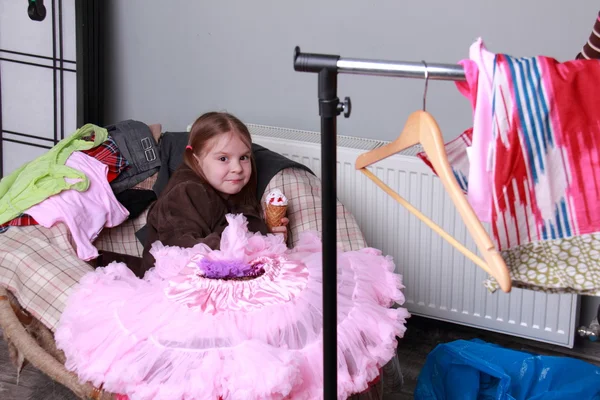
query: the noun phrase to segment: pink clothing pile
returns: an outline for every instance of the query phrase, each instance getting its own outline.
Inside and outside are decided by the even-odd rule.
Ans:
[[[114,227],[125,221],[130,214],[117,200],[107,180],[108,167],[96,159],[81,152],[73,152],[66,162],[67,166],[85,173],[90,183],[86,191],[67,190],[50,197],[27,210],[26,213],[32,217],[41,225],[48,228],[60,222],[66,224],[70,231],[76,246],[78,258],[87,261],[98,257],[98,251],[92,243],[104,227]]]

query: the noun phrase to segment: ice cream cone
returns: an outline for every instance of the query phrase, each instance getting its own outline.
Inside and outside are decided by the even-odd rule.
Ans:
[[[287,205],[279,206],[274,205],[270,204],[267,204],[266,209],[266,223],[269,228],[277,227],[282,225],[281,219],[285,217],[287,212]]]
[[[271,229],[282,225],[281,220],[283,218],[286,216],[288,203],[286,196],[278,189],[274,189],[268,194],[266,198],[265,217],[267,226]]]

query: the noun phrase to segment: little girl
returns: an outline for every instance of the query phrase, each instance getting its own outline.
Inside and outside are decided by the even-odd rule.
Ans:
[[[199,117],[193,124],[184,156],[184,162],[171,177],[167,186],[150,210],[147,217],[148,233],[142,264],[142,273],[154,266],[154,258],[149,251],[153,243],[159,240],[163,245],[190,248],[200,243],[204,243],[212,249],[218,249],[222,232],[227,225],[226,214],[244,214],[248,221],[248,227],[251,232],[267,233],[268,229],[261,216],[260,206],[256,196],[256,170],[251,147],[251,136],[246,126],[236,117],[228,113],[210,112]],[[288,218],[282,218],[282,226],[273,228],[270,233],[279,233],[287,237]]]

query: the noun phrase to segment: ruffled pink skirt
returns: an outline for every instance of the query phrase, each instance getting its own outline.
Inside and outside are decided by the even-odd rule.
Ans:
[[[315,233],[306,233],[294,250],[287,250],[280,235],[248,234],[245,217],[228,215],[229,224],[222,236],[221,251],[213,251],[203,244],[190,249],[166,247],[156,242],[151,251],[156,260],[156,266],[140,280],[122,263],[113,263],[86,275],[70,297],[55,336],[59,348],[66,352],[67,368],[75,372],[79,377],[112,392],[126,394],[132,399],[225,399],[230,400],[273,399],[322,399],[322,275],[321,242]],[[396,337],[403,337],[408,312],[403,308],[389,308],[394,303],[403,304],[401,277],[395,273],[393,261],[373,249],[338,253],[337,283],[338,315],[338,392],[340,400],[362,391],[378,376],[380,368],[393,357],[397,345]],[[191,261],[199,259],[261,264],[261,275],[248,280],[207,278]]]

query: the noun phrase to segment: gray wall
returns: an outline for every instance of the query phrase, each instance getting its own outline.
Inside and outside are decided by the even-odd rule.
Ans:
[[[296,72],[292,68],[293,47],[300,45],[303,51],[338,54],[345,57],[454,63],[468,56],[469,45],[481,35],[489,50],[519,56],[547,55],[563,61],[574,58],[588,37],[598,11],[598,2],[594,0],[563,1],[559,0],[506,0],[502,1],[460,0],[401,1],[397,0],[305,0],[299,1],[233,0],[209,1],[170,0],[106,0],[107,12],[105,65],[107,74],[106,123],[133,117],[149,123],[162,123],[165,129],[182,130],[198,115],[209,110],[227,110],[237,115],[246,122],[319,131],[316,75]],[[339,95],[352,97],[354,107],[351,119],[339,118],[339,134],[387,140],[395,139],[409,113],[421,107],[423,80],[417,80],[341,75]],[[472,123],[470,106],[450,82],[429,82],[428,109],[437,119],[447,139],[454,138]],[[583,298],[582,323],[588,323],[599,298]]]
[[[468,56],[469,45],[481,35],[489,50],[519,56],[547,55],[563,60],[573,59],[589,35],[598,11],[598,2],[594,0],[563,1],[559,0],[506,0],[502,1],[460,0],[401,1],[397,0],[305,0],[299,1],[233,0],[209,1],[170,0],[105,0],[108,8],[107,39],[107,86],[106,122],[135,117],[148,123],[161,122],[167,130],[182,129],[201,113],[210,110],[228,110],[247,122],[311,130],[319,130],[317,106],[317,78],[315,74],[295,72],[292,66],[293,47],[299,44],[303,51],[338,54],[346,57],[454,63]],[[408,114],[421,107],[423,80],[342,75],[340,79],[339,97],[351,96],[354,107],[351,119],[339,118],[339,134],[389,140],[395,138]],[[430,82],[427,108],[438,120],[446,138],[454,138],[472,123],[470,105],[451,82]]]

